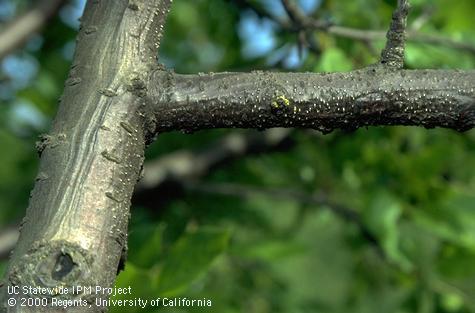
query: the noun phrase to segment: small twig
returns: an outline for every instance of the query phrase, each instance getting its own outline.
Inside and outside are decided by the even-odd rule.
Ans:
[[[307,18],[296,4],[290,0],[281,0],[283,6],[287,14],[294,25],[298,27],[304,27],[306,23]]]
[[[307,46],[312,53],[319,55],[321,52],[310,30],[306,26],[309,22],[308,18],[304,13],[295,3],[290,0],[282,0],[282,4],[288,16],[294,27],[298,29],[298,41],[299,55],[302,56],[303,54],[303,46]],[[318,26],[323,28],[327,26],[322,23]]]
[[[38,1],[38,5],[22,16],[16,19],[3,30],[0,34],[0,60],[23,44],[33,34],[43,27],[47,20],[54,15],[64,1],[65,0],[50,0],[48,1]]]
[[[380,63],[386,66],[394,68],[402,68],[404,64],[404,54],[406,38],[406,27],[407,15],[409,11],[409,5],[408,0],[398,0],[398,4],[397,8],[393,14],[391,24],[386,36],[387,40],[386,45],[382,52],[381,56]]]
[[[266,18],[282,26],[283,25],[287,25],[286,21],[285,21],[279,17],[272,14],[256,2],[248,0],[233,0],[232,2],[242,9],[249,9],[253,11],[259,18]]]
[[[475,47],[473,44],[461,42],[448,38],[435,35],[427,34],[418,32],[408,31],[407,34],[409,41],[422,43],[436,45],[443,46],[455,49],[462,50],[469,52],[475,55]]]
[[[330,24],[307,16],[305,21],[301,27],[278,19],[269,14],[264,14],[260,13],[259,16],[274,20],[283,30],[291,32],[300,32],[302,28],[309,30],[320,31],[328,34],[350,39],[358,40],[366,43],[370,41],[381,40],[385,38],[387,32],[378,30],[364,30]],[[461,42],[449,38],[431,34],[427,34],[413,30],[407,30],[407,41],[433,45],[444,46],[453,49],[462,50],[475,55],[475,45],[468,43]],[[248,4],[251,9],[256,9],[253,5]]]
[[[405,36],[406,20],[409,9],[408,0],[398,0],[398,6],[393,15],[391,24],[386,36],[387,40],[386,46],[382,52],[380,62],[386,66],[397,68],[402,68],[404,61],[404,49],[406,40]],[[324,30],[328,30],[329,26],[318,20],[311,20],[302,12],[292,0],[281,0],[284,7],[294,27],[300,29],[298,33],[305,33],[305,30],[309,25],[313,28]]]
[[[471,44],[461,42],[448,38],[435,35],[432,35],[414,31],[407,31],[407,40],[412,42],[419,43],[443,46],[459,50],[463,50],[473,54],[475,54],[475,46]],[[341,37],[363,41],[371,41],[380,40],[385,39],[386,33],[383,31],[362,30],[339,26],[331,26],[326,29],[326,33]]]

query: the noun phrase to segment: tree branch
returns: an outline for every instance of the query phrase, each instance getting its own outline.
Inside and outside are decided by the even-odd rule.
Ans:
[[[302,53],[302,47],[305,43],[313,53],[319,55],[321,52],[310,30],[305,27],[305,24],[307,19],[304,13],[299,9],[295,3],[290,0],[281,0],[282,4],[293,25],[299,29],[299,48],[300,56]],[[321,28],[328,26],[327,23],[321,23]]]
[[[220,127],[266,128],[279,126],[312,128],[327,132],[337,128],[352,129],[369,125],[416,125],[428,127],[446,127],[461,131],[473,128],[475,124],[475,71],[436,70],[400,71],[401,26],[405,17],[403,8],[393,23],[392,46],[386,49],[388,62],[395,67],[379,66],[346,73],[324,74],[300,73],[268,73],[264,72],[179,75],[156,67],[156,55],[160,37],[171,0],[101,0],[90,0],[86,7],[74,59],[57,115],[50,133],[43,136],[37,147],[42,154],[39,171],[21,234],[8,268],[4,285],[0,283],[1,311],[6,311],[6,286],[52,287],[61,286],[111,286],[126,250],[127,230],[131,195],[142,165],[144,149],[151,136],[161,132],[180,129],[188,131]],[[103,312],[104,307],[37,308],[15,306],[8,312]],[[68,294],[65,299],[80,298],[92,303],[96,296]]]
[[[386,45],[382,52],[381,56],[380,63],[386,66],[394,68],[402,68],[404,64],[404,54],[406,37],[405,34],[407,15],[409,11],[409,5],[407,0],[398,0],[398,6],[393,14],[391,24],[386,36],[387,40]]]
[[[463,131],[473,128],[475,124],[475,71],[439,70],[394,70],[383,67],[372,67],[346,73],[321,74],[309,73],[274,73],[266,72],[181,75],[170,72],[157,71],[151,76],[149,94],[155,115],[155,126],[157,132],[179,129],[190,131],[209,128],[227,128],[231,127],[246,128],[295,127],[316,129],[326,133],[338,128],[347,129],[355,129],[363,126],[402,125],[424,126],[428,128],[443,127]]]
[[[40,1],[37,5],[24,15],[16,19],[3,30],[0,34],[0,60],[23,44],[33,34],[43,27],[47,20],[55,14],[64,0],[49,0],[45,1]]]
[[[126,251],[130,199],[142,165],[148,125],[145,116],[145,80],[156,65],[157,49],[163,26],[171,0],[133,0],[108,0],[98,1],[92,0],[87,3],[83,16],[74,59],[57,114],[49,135],[43,135],[38,145],[41,158],[37,180],[30,201],[18,243],[10,261],[5,280],[5,286],[0,289],[1,305],[0,311],[6,311],[7,301],[6,286],[23,286],[44,288],[82,286],[98,286],[105,288],[112,286]],[[9,307],[7,312],[103,312],[106,308],[95,304],[96,298],[108,298],[106,294],[102,295],[69,293],[57,295],[61,300],[82,299],[93,305],[89,307],[76,306],[65,309],[58,307]],[[15,297],[29,297],[21,294]]]
[[[366,30],[330,24],[330,23],[304,15],[302,11],[294,4],[291,8],[290,14],[294,17],[300,18],[297,24],[287,22],[269,14],[251,3],[244,1],[245,4],[256,12],[258,16],[268,18],[276,22],[284,30],[292,32],[300,32],[302,29],[319,31],[340,37],[362,41],[366,43],[370,41],[381,40],[385,39],[387,32],[380,30]],[[407,41],[435,45],[444,46],[450,48],[465,51],[475,55],[475,45],[436,35],[423,33],[415,30],[408,30],[406,36]],[[298,10],[301,14],[292,14],[293,10]]]
[[[307,22],[307,18],[304,14],[297,6],[292,0],[281,0],[283,6],[292,23],[298,28],[304,28]],[[325,25],[319,25],[322,27]]]
[[[409,30],[407,33],[407,41],[443,46],[455,49],[462,50],[475,54],[475,47],[474,45],[453,40],[449,38]],[[339,26],[329,26],[326,30],[327,33],[338,36],[356,40],[367,41],[381,40],[385,38],[387,32],[381,31],[363,30]]]

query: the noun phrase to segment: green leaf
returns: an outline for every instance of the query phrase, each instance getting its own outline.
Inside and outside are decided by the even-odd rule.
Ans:
[[[385,253],[389,259],[400,266],[403,270],[411,270],[412,265],[408,259],[403,253],[400,248],[400,236],[398,226],[398,222],[402,213],[402,209],[399,203],[389,194],[381,191],[373,200],[370,206],[363,213],[363,218],[365,223],[373,234],[377,236],[380,241]]]
[[[208,229],[202,229],[195,232],[184,234],[171,249],[162,269],[158,286],[160,296],[171,296],[176,295],[182,292],[198,277],[203,273],[208,270],[215,258],[222,253],[227,247],[230,235],[228,231]]]
[[[458,312],[463,308],[464,302],[463,298],[458,294],[454,293],[447,293],[442,295],[441,302],[442,306],[446,311],[451,312]]]
[[[165,230],[165,225],[161,224],[155,225],[144,224],[139,227],[133,227],[129,239],[129,244],[139,247],[138,249],[130,250],[128,258],[134,260],[135,264],[143,268],[149,268],[151,267],[161,260],[163,235]]]
[[[301,255],[305,252],[305,248],[303,244],[301,244],[285,241],[273,241],[269,241],[257,242],[251,245],[252,246],[247,245],[236,249],[235,253],[240,257],[255,259],[255,258],[263,260],[273,261],[277,260],[296,256]]]
[[[439,205],[414,212],[415,220],[422,226],[439,237],[461,246],[475,253],[475,229],[473,226],[475,223],[475,196],[465,191],[454,189],[449,191],[446,199]]]
[[[128,295],[117,295],[117,298],[123,299],[132,298],[136,297],[137,295],[155,297],[156,295],[156,289],[153,288],[153,271],[140,269],[131,262],[127,262],[124,270],[120,272],[116,281],[116,286],[122,288],[127,288],[131,286],[132,294]]]

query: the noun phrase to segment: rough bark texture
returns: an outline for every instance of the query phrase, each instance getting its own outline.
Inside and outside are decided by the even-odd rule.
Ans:
[[[146,78],[155,64],[160,32],[170,1],[109,1],[89,1],[84,13],[75,56],[56,117],[50,133],[43,136],[38,145],[41,156],[39,172],[23,225],[19,241],[11,260],[5,284],[9,286],[46,287],[97,286],[110,287],[114,282],[121,256],[126,248],[130,201],[131,195],[142,165],[145,143],[144,98]],[[75,299],[83,298],[91,303],[91,307],[78,307],[66,309],[59,307],[48,308],[20,306],[21,298],[13,308],[2,299],[3,312],[98,312],[102,309],[94,304],[94,295],[68,295],[64,298]],[[1,292],[6,296],[6,285]]]
[[[180,75],[156,67],[156,56],[160,35],[171,0],[90,0],[86,6],[76,52],[58,112],[50,133],[44,136],[38,145],[41,156],[40,168],[18,244],[12,257],[1,293],[2,312],[97,312],[106,310],[94,304],[96,295],[56,295],[55,298],[84,299],[90,307],[49,307],[7,306],[7,286],[49,287],[94,286],[110,287],[113,283],[119,266],[119,261],[126,251],[127,227],[131,195],[142,165],[144,149],[151,136],[164,131],[179,130],[191,131],[208,128],[225,127],[267,128],[272,127],[306,127],[328,132],[336,128],[355,128],[368,125],[417,125],[427,127],[446,127],[462,131],[475,127],[475,71],[426,70],[414,71],[401,70],[404,45],[404,1],[399,1],[400,7],[393,19],[387,51],[382,57],[383,63],[350,73],[328,74],[300,73],[267,73],[263,72]]]
[[[381,54],[381,64],[391,67],[396,68],[402,68],[404,64],[404,53],[406,37],[406,30],[407,16],[409,9],[409,5],[407,0],[398,0],[398,6],[393,15],[389,30],[387,33],[387,38],[386,45]]]
[[[372,66],[368,68],[347,73],[320,74],[312,73],[270,73],[266,72],[181,75],[170,72],[157,71],[152,75],[150,95],[155,105],[156,124],[158,132],[180,129],[191,132],[199,129],[231,127],[250,128],[289,127],[312,128],[325,132],[329,132],[337,128],[350,129],[371,125],[414,125],[428,127],[444,127],[462,131],[475,127],[475,71],[437,70],[397,70],[387,66]]]

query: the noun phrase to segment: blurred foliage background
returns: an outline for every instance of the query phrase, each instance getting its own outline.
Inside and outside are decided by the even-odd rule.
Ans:
[[[128,308],[127,312],[311,312],[419,312],[475,312],[475,132],[458,133],[449,130],[402,127],[377,127],[350,132],[338,131],[325,136],[309,130],[291,130],[285,144],[275,149],[262,148],[260,153],[244,154],[221,163],[200,176],[148,192],[146,201],[134,199],[130,227],[129,257],[125,270],[119,276],[117,285],[133,287],[132,297],[152,299],[158,296],[212,299],[212,308],[149,308],[145,310]],[[384,40],[367,42],[337,36],[321,31],[313,31],[306,35],[313,44],[310,49],[295,32],[286,30],[277,21],[290,21],[279,0],[174,0],[159,57],[161,62],[181,73],[263,70],[303,71],[344,71],[363,67],[376,61]],[[38,135],[48,131],[72,58],[75,36],[85,1],[71,0],[65,4],[42,32],[32,37],[24,47],[0,61],[0,227],[5,232],[19,223],[24,213],[35,178],[38,160],[34,145]],[[409,28],[416,31],[475,45],[475,0],[412,0]],[[307,15],[338,25],[367,30],[386,30],[396,1],[384,0],[299,0],[300,7]],[[469,51],[411,41],[407,47],[406,68],[475,68],[475,53]],[[176,151],[202,151],[233,131],[244,137],[256,135],[257,131],[216,130],[187,134],[176,132],[161,135],[147,150],[147,163]],[[0,0],[0,23],[1,27],[32,6],[33,0]],[[6,260],[5,256],[0,262],[0,274],[4,271]],[[111,312],[124,312],[119,307]]]

